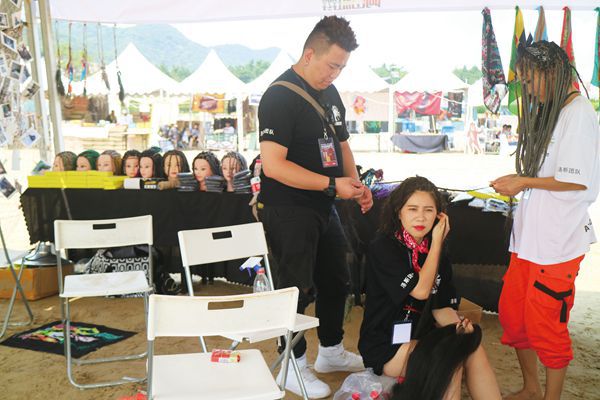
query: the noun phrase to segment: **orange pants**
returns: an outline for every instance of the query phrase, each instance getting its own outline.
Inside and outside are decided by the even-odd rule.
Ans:
[[[549,368],[560,369],[568,365],[573,356],[567,323],[574,300],[575,290],[574,282],[584,256],[558,264],[540,265],[521,259],[513,252],[508,269],[503,279],[504,283],[499,302],[499,319],[504,331],[500,342],[518,349],[531,349],[535,351],[543,365]]]

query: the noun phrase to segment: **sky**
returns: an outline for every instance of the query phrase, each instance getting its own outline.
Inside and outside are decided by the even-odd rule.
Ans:
[[[481,41],[483,17],[480,11],[462,11],[458,12],[414,12],[354,15],[347,17],[356,34],[359,47],[351,56],[349,62],[364,63],[373,67],[386,63],[402,66],[407,70],[421,68],[450,70],[464,65],[481,67]],[[190,39],[208,47],[225,44],[241,44],[254,49],[277,47],[284,49],[295,59],[299,58],[304,40],[320,17],[281,19],[185,24],[173,25]],[[593,72],[595,35],[597,19],[596,12],[574,10],[572,14],[572,30],[576,67],[585,83],[589,81]],[[510,61],[511,41],[514,28],[515,10],[491,10],[492,21],[506,75]],[[549,40],[560,43],[563,15],[563,10],[545,10]],[[526,33],[535,31],[538,15],[536,10],[526,8],[523,12]]]

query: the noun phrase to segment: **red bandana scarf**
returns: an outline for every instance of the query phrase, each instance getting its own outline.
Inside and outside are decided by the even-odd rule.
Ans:
[[[412,252],[412,258],[411,256],[414,271],[418,273],[421,268],[418,263],[418,257],[419,253],[426,254],[428,253],[429,240],[426,238],[424,238],[419,245],[412,236],[402,227],[401,231],[396,231],[395,236],[400,242],[405,244]]]

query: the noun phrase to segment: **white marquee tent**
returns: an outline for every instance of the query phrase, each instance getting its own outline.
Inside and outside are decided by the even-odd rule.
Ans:
[[[281,51],[265,71],[258,77],[251,82],[247,84],[246,91],[251,94],[262,94],[274,80],[278,78],[281,74],[292,66],[295,62],[287,52]]]
[[[354,62],[351,57],[349,62],[340,75],[335,81],[335,86],[339,92],[368,92],[366,93],[378,92],[386,89],[390,86],[386,81],[377,75],[368,65]]]
[[[245,92],[245,83],[236,77],[225,65],[214,50],[211,50],[201,65],[188,77],[178,84],[174,92],[178,94],[203,93],[218,93],[237,94]]]
[[[117,78],[117,62],[120,70],[124,89],[126,94],[135,94],[140,95],[158,92],[161,90],[169,92],[175,89],[177,82],[160,70],[145,57],[141,53],[134,44],[130,43],[126,47],[118,56],[116,61],[114,60],[106,66],[106,71],[109,79],[110,87],[110,92],[107,88],[101,76],[101,71],[96,72],[87,79],[86,85],[88,94],[99,94],[118,93],[119,89]],[[84,82],[80,81],[73,83],[73,93],[78,94],[83,93]]]
[[[440,70],[433,68],[416,68],[404,76],[399,82],[392,86],[392,90],[399,92],[434,92],[439,91],[446,92],[456,90],[462,90],[466,89],[470,86],[461,80],[450,71]]]

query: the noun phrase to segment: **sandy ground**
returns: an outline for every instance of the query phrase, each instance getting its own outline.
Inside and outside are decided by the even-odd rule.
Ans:
[[[570,365],[562,399],[600,399],[600,317],[597,311],[600,307],[600,245],[596,244],[584,260],[577,282],[578,291],[570,322],[575,358]],[[140,385],[130,384],[114,388],[79,391],[67,382],[64,357],[50,354],[9,348],[0,346],[0,399],[117,399],[121,396],[134,394]],[[386,180],[394,180],[417,174],[428,177],[440,186],[454,188],[473,188],[485,186],[490,179],[513,170],[513,159],[497,156],[469,156],[453,153],[426,155],[411,155],[396,153],[355,153],[357,163],[367,167],[384,168]],[[97,324],[139,332],[136,336],[117,344],[106,347],[86,357],[97,357],[142,351],[145,346],[143,307],[141,299],[78,299],[73,302],[73,320]],[[482,325],[484,333],[484,344],[504,394],[518,389],[521,381],[517,360],[512,350],[499,343],[501,331],[496,314],[484,314]],[[27,244],[27,235],[22,215],[18,209],[18,200],[16,196],[9,200],[0,199],[0,220],[10,247],[21,248]],[[144,375],[144,361],[136,361],[120,364],[113,363],[77,369],[76,377],[82,381],[117,378],[124,375],[139,376]],[[35,316],[35,327],[60,318],[59,298],[54,296],[31,303]],[[197,340],[165,338],[157,342],[157,354],[200,351]],[[345,326],[345,347],[355,351],[362,315],[362,308],[354,307]],[[244,292],[249,288],[218,281],[214,286],[204,286],[197,288],[204,294],[224,294]],[[347,374],[333,373],[319,376],[335,390],[340,386]],[[268,340],[259,346],[269,362],[275,358],[275,344]],[[308,361],[313,362],[316,356],[316,336],[314,331],[307,334],[309,342]],[[595,203],[590,210],[595,225],[600,227],[600,210]],[[0,153],[0,159],[10,168],[10,155]],[[7,300],[0,300],[0,316],[4,316]],[[209,340],[209,345],[225,346],[225,340]],[[30,171],[24,156],[22,171]],[[10,329],[7,335],[15,334],[20,329]],[[24,315],[19,305],[17,317]],[[15,171],[14,175],[25,175],[26,172]],[[290,394],[287,398],[298,398]],[[540,377],[544,373],[540,367]]]

